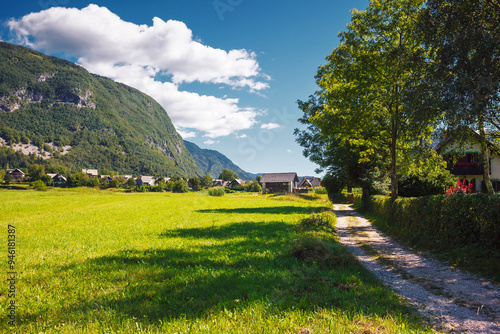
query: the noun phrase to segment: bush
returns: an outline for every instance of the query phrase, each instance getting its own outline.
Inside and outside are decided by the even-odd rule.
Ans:
[[[500,250],[500,221],[497,216],[500,211],[500,196],[480,193],[472,195],[458,195],[450,196],[440,195],[412,198],[399,198],[391,205],[389,197],[379,196],[372,196],[369,210],[376,215],[382,216],[391,224],[391,228],[397,227],[402,233],[409,233],[414,235],[414,241],[418,243],[435,243],[452,247],[463,247],[475,245],[488,248],[496,252]]]
[[[246,191],[251,192],[262,192],[262,187],[257,180],[253,180],[253,182],[248,184],[246,187]]]
[[[172,191],[176,193],[185,193],[189,191],[189,187],[187,182],[185,180],[181,179],[174,181]]]
[[[30,185],[32,186],[34,190],[41,191],[47,191],[47,187],[45,183],[41,180],[38,180],[34,182]]]
[[[425,176],[409,175],[411,176],[403,176],[399,181],[398,188],[399,196],[404,197],[418,197],[434,195],[438,195],[445,194],[446,188],[454,184],[451,177],[448,175],[443,173],[433,178]]]
[[[316,189],[314,190],[316,194],[326,194],[328,193],[325,187],[316,187],[318,188],[314,188]]]
[[[300,239],[299,238],[291,248],[291,256],[296,258],[305,262],[311,262],[319,264],[324,264],[330,267],[346,267],[355,262],[354,256],[342,245],[338,243],[332,242],[332,240],[326,239],[313,235],[303,235]]]
[[[316,230],[333,231],[335,227],[336,223],[336,216],[331,213],[324,212],[320,213],[313,213],[307,218],[301,219],[299,226],[302,230]]]
[[[328,197],[331,202],[337,204],[347,204],[348,202],[348,193],[332,193],[328,194]]]
[[[210,196],[224,196],[225,192],[224,188],[220,187],[216,187],[209,190],[209,192],[208,192]]]

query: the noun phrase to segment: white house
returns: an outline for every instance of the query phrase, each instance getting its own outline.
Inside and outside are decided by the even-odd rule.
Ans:
[[[454,175],[455,175],[462,180],[465,179],[473,185],[473,190],[476,192],[481,192],[484,187],[484,164],[480,163],[481,149],[480,144],[474,140],[471,140],[470,144],[464,146],[459,146],[450,136],[435,149],[447,160],[447,169]],[[492,143],[488,143],[489,153],[490,178],[493,188],[496,192],[500,192],[500,149]],[[450,153],[457,152],[463,152],[464,155],[456,161],[452,161]],[[474,134],[472,138],[477,137]]]

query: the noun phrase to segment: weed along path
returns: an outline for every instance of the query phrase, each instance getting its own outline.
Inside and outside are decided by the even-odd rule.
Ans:
[[[500,333],[500,288],[495,285],[450,268],[432,259],[427,258],[408,249],[403,247],[380,232],[350,207],[346,205],[334,205],[334,211],[337,216],[337,229],[340,241],[350,249],[363,265],[417,308],[432,322],[439,331],[458,333]]]

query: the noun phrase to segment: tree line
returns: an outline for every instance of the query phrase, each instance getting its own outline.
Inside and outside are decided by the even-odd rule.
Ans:
[[[298,121],[306,126],[305,130],[295,129],[296,140],[304,149],[304,154],[328,173],[325,182],[340,189],[347,185],[362,187],[364,196],[390,189],[392,202],[398,197],[401,183],[422,180],[430,185],[445,184],[450,181],[450,175],[443,167],[443,160],[432,147],[446,135],[463,142],[472,131],[477,134],[481,148],[481,161],[488,161],[487,143],[498,140],[500,131],[500,1],[493,0],[372,0],[365,11],[352,10],[352,19],[346,30],[339,33],[340,43],[326,59],[326,64],[319,67],[315,77],[319,89],[305,101],[297,101],[303,115]],[[485,163],[484,179],[488,193],[493,193],[489,172],[489,164]]]

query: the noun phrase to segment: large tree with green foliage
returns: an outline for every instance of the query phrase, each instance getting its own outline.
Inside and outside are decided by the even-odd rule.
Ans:
[[[212,176],[208,173],[207,173],[200,179],[201,185],[204,188],[208,188],[212,186],[213,185],[213,181]]]
[[[385,166],[380,163],[381,159],[371,159],[371,161],[361,161],[360,153],[363,149],[340,140],[338,136],[331,136],[323,132],[313,123],[309,120],[316,115],[324,106],[324,102],[315,96],[311,96],[307,102],[298,101],[299,108],[304,112],[303,117],[298,121],[308,127],[302,130],[296,129],[294,133],[296,137],[296,141],[303,147],[303,154],[320,167],[315,171],[319,173],[324,171],[328,172],[323,181],[324,181],[329,194],[341,192],[346,186],[362,187],[363,192],[363,197],[365,205],[370,194],[379,193],[384,190],[381,186],[386,176],[386,171],[380,168]]]
[[[479,134],[481,149],[481,154],[484,165],[484,179],[488,192],[492,194],[493,190],[490,181],[487,144],[488,129],[500,131],[500,2],[496,0],[429,0],[420,20],[420,27],[425,36],[425,42],[430,48],[435,60],[428,79],[436,82],[434,94],[443,97],[440,106],[444,112],[448,127],[457,139],[462,134],[470,134],[463,129],[471,129]]]
[[[221,172],[220,176],[219,174],[219,179],[221,179],[225,181],[231,181],[239,178],[237,174],[233,171],[228,169],[223,169]]]
[[[398,174],[408,171],[421,163],[421,152],[430,148],[428,140],[433,130],[431,125],[435,122],[435,115],[424,105],[425,99],[420,99],[422,81],[428,61],[428,54],[422,43],[422,36],[414,32],[416,20],[424,0],[381,0],[371,2],[365,11],[353,11],[352,20],[345,31],[340,33],[341,43],[327,58],[327,64],[320,67],[316,76],[317,82],[321,89],[318,94],[325,102],[323,107],[308,119],[317,126],[323,134],[333,138],[345,147],[351,146],[359,148],[360,162],[367,162],[376,157],[384,157],[383,161],[390,172],[392,201],[398,197]]]

